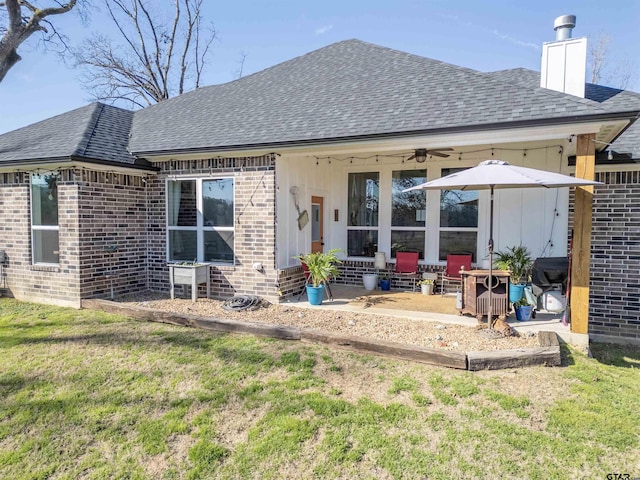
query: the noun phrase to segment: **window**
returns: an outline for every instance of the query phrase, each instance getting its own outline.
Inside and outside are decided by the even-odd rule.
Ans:
[[[471,253],[474,263],[476,259],[478,222],[478,191],[442,190],[440,200],[440,225],[439,248],[439,259],[445,261],[448,253]],[[442,169],[441,173],[443,177],[461,170],[462,169]]]
[[[31,175],[31,199],[32,219],[31,223],[32,233],[32,263],[37,264],[59,264],[59,231],[58,216],[57,173]]]
[[[378,248],[379,189],[379,172],[367,172],[365,173],[350,173],[348,179],[348,209],[347,250],[349,256],[358,256],[373,257]]]
[[[219,179],[205,179],[171,180],[167,181],[167,209],[168,255],[169,261],[202,261],[222,263],[233,263],[234,255],[234,186],[232,177]]]
[[[426,182],[426,170],[392,171],[392,208],[391,231],[391,257],[395,258],[396,251],[408,251],[419,252],[419,258],[424,259],[426,227],[426,193],[422,190],[403,192],[404,190]]]

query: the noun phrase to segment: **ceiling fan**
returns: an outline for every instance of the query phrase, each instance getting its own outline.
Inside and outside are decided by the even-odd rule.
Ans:
[[[453,148],[444,148],[430,149],[420,148],[415,150],[414,154],[407,159],[407,161],[414,159],[418,163],[423,163],[427,160],[427,155],[440,157],[445,158],[449,157],[449,154],[441,153],[444,151],[453,151]]]

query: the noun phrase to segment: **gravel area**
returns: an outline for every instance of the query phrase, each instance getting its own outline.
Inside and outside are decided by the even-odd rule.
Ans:
[[[230,311],[223,308],[223,301],[200,298],[195,304],[189,299],[168,299],[165,295],[154,293],[146,293],[141,295],[120,299],[119,302],[153,309],[216,318],[277,325],[295,326],[301,328],[320,330],[331,333],[369,338],[446,350],[453,350],[462,352],[530,348],[539,347],[537,335],[491,339],[483,337],[476,328],[459,325],[445,324],[417,319],[393,317],[371,313],[357,313],[316,308],[302,308],[287,304],[272,304],[265,302],[254,310]]]

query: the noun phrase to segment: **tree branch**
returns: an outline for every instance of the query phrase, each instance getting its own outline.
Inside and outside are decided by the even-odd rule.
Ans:
[[[200,42],[202,37],[201,8],[203,0],[172,0],[171,20],[164,23],[160,22],[156,3],[151,4],[146,0],[103,0],[118,34],[119,42],[101,37],[85,42],[75,55],[77,65],[85,68],[86,74],[83,79],[84,85],[97,99],[118,102],[126,101],[135,106],[160,102],[176,94],[198,87],[210,45],[215,37],[215,30],[211,29],[204,35],[206,43],[203,51]]]
[[[77,0],[71,0],[66,3],[56,2],[57,7],[39,8],[25,0],[5,0],[0,6],[6,7],[8,18],[8,27],[0,29],[2,36],[0,40],[0,83],[8,72],[21,58],[17,51],[18,47],[37,31],[47,32],[46,27],[41,23],[45,23],[51,27],[53,32],[50,36],[44,38],[44,42],[49,42],[54,38],[59,39],[65,48],[69,48],[62,36],[54,29],[50,21],[44,19],[48,17],[59,15],[69,12],[76,6]],[[23,15],[23,9],[30,13]]]

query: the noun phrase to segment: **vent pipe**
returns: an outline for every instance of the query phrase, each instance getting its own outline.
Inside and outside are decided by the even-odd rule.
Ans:
[[[555,19],[554,24],[554,29],[556,32],[556,41],[561,41],[571,39],[572,31],[576,24],[576,15],[564,15]]]

